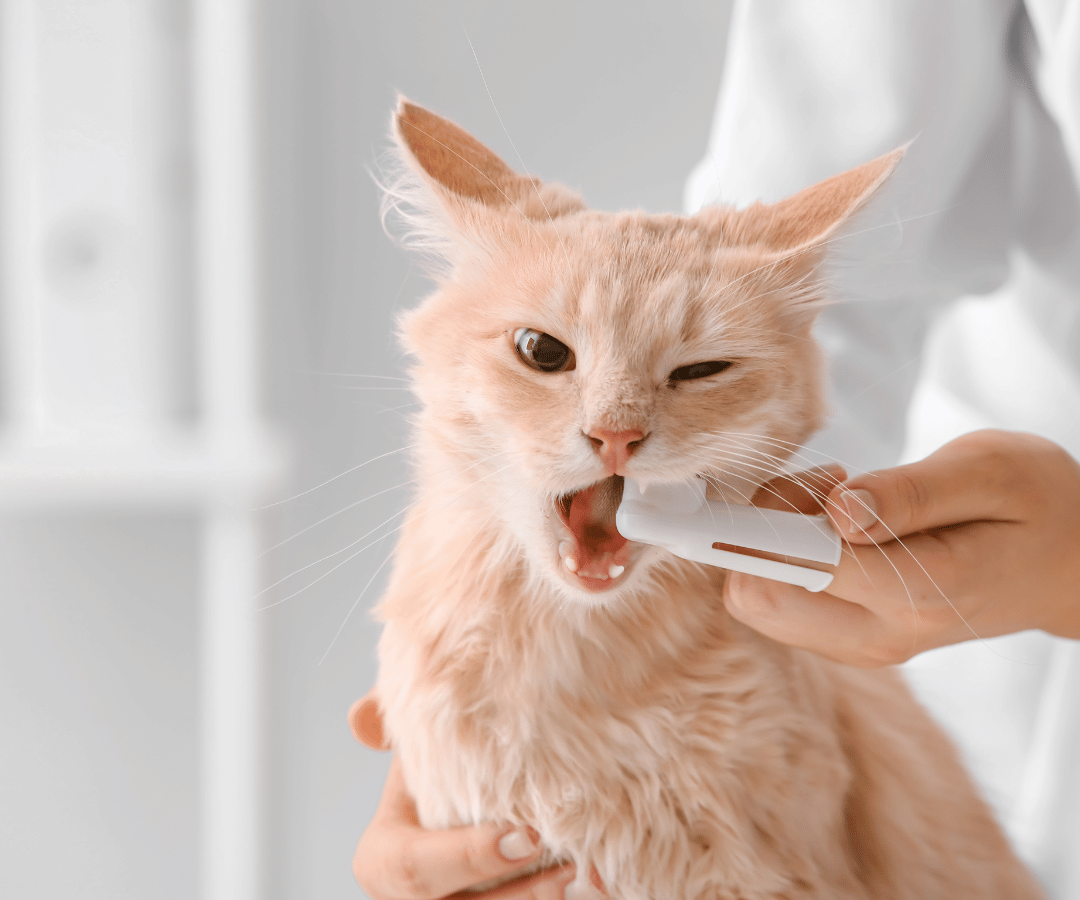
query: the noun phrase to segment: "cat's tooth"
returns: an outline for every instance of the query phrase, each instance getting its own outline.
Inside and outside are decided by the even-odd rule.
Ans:
[[[576,572],[578,565],[576,558],[573,555],[573,544],[569,541],[563,541],[559,543],[558,551],[564,565],[571,573]]]
[[[613,579],[617,578],[625,571],[625,567],[620,565],[612,564],[609,569],[608,576]]]

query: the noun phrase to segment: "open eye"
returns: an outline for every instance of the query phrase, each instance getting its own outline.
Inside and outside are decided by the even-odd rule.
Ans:
[[[525,363],[535,370],[549,373],[572,370],[575,366],[575,357],[570,348],[550,335],[526,328],[518,328],[513,334],[513,341],[518,354]]]
[[[732,365],[731,361],[721,360],[702,362],[680,367],[672,371],[667,378],[670,382],[694,380],[707,377],[724,371]]]

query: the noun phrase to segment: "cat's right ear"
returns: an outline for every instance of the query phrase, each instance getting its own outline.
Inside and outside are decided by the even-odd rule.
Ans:
[[[454,123],[401,97],[391,123],[400,163],[398,177],[386,187],[384,214],[392,209],[409,227],[408,238],[422,249],[434,250],[442,257],[453,256],[455,244],[477,245],[512,222],[533,226],[586,208],[579,195],[560,185],[544,182],[513,170],[500,157]]]
[[[493,208],[504,208],[512,204],[522,179],[497,155],[455,124],[401,97],[393,119],[393,130],[399,145],[413,167],[423,173],[436,189],[452,198],[480,203]]]

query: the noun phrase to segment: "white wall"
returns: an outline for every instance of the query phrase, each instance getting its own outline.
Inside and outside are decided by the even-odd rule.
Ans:
[[[720,72],[728,1],[624,2],[394,2],[390,0],[261,0],[258,11],[260,97],[259,160],[264,410],[280,423],[294,451],[288,497],[405,443],[406,394],[397,390],[357,390],[396,382],[325,374],[401,375],[401,360],[391,335],[393,310],[418,298],[426,284],[379,228],[377,192],[368,173],[382,147],[395,89],[459,121],[511,161],[515,158],[473,57],[472,44],[503,122],[532,172],[576,186],[594,206],[678,210],[683,179],[704,147]],[[191,898],[198,892],[198,515],[147,504],[123,512],[90,504],[74,511],[60,506],[2,513],[0,529],[0,897]],[[400,488],[340,514],[261,557],[265,584],[312,565],[264,596],[277,604],[262,615],[266,709],[262,897],[331,899],[361,896],[349,873],[352,850],[377,801],[387,760],[354,744],[344,713],[373,680],[376,630],[366,611],[379,594],[391,540],[366,550],[291,599],[283,600],[349,554],[316,563],[402,509],[408,495]],[[404,480],[404,458],[395,453],[263,514],[264,544],[269,547],[359,499]],[[48,0],[59,22],[72,10],[160,16],[180,73],[188,18],[182,0]],[[181,308],[165,351],[177,359],[172,411],[192,416],[191,325]],[[190,237],[174,227],[172,250],[154,264],[182,305],[190,299]],[[171,183],[162,187],[180,222],[189,220],[181,153]],[[188,127],[182,89],[168,117],[148,116],[147,127]],[[366,581],[372,586],[349,614]]]

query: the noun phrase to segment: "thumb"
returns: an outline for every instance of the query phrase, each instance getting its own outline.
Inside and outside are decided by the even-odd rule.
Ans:
[[[353,734],[356,739],[371,749],[384,750],[390,749],[390,745],[384,734],[382,715],[374,689],[353,704],[348,713],[348,720]]]
[[[1010,498],[1002,483],[1001,472],[987,465],[986,455],[968,442],[955,441],[921,461],[852,478],[832,490],[826,501],[827,512],[840,533],[849,541],[856,544],[883,543],[918,532],[972,521],[1009,518]]]

